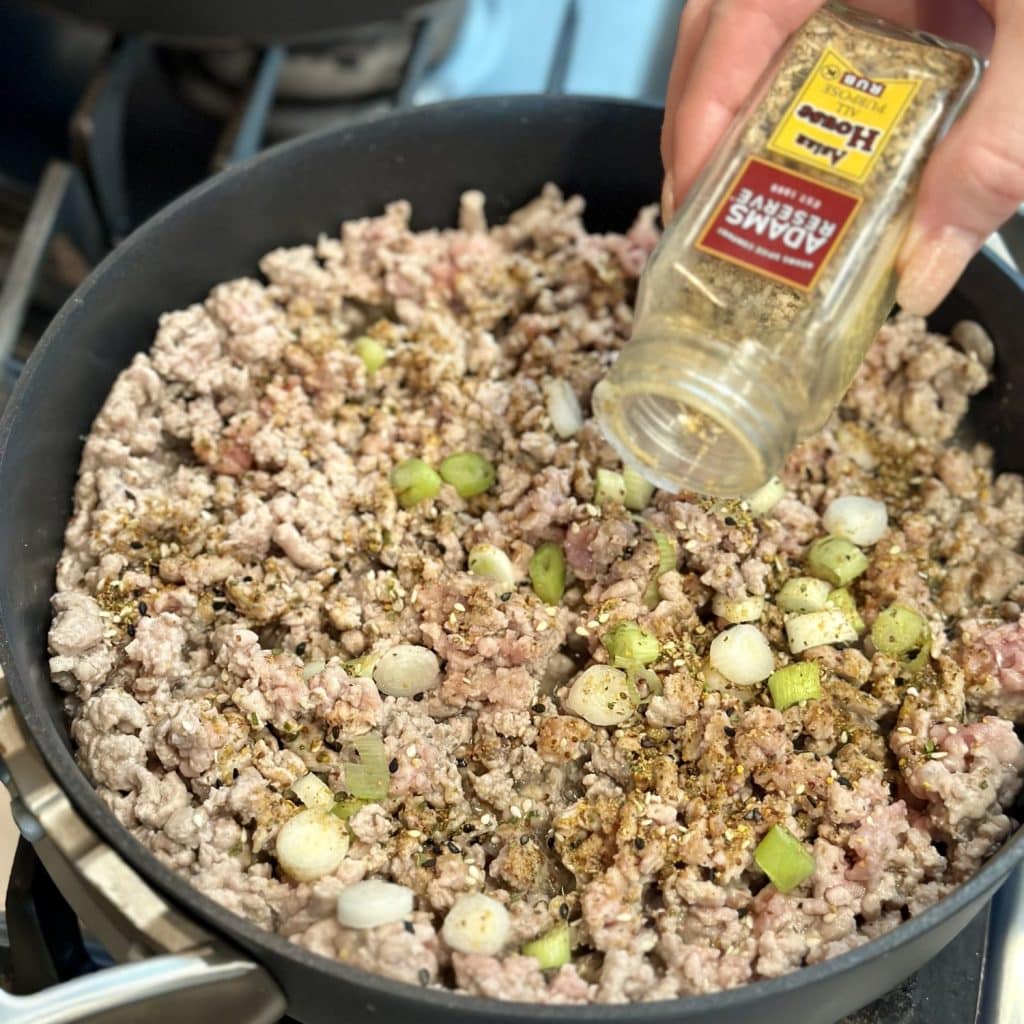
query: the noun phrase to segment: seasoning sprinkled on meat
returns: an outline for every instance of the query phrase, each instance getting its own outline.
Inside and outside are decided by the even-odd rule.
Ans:
[[[64,695],[79,763],[127,830],[212,899],[316,953],[417,985],[551,1005],[669,999],[776,976],[861,945],[933,903],[976,870],[1010,832],[1024,754],[1013,724],[1024,720],[1024,482],[993,471],[991,451],[948,442],[992,364],[992,344],[978,324],[957,325],[954,344],[907,315],[886,324],[836,416],[788,460],[781,499],[721,502],[635,487],[590,417],[590,392],[629,335],[637,277],[658,238],[653,207],[625,235],[588,233],[581,200],[550,187],[505,223],[489,226],[481,192],[464,194],[457,229],[412,231],[407,202],[343,226],[339,236],[267,254],[256,277],[220,283],[203,303],[161,317],[153,345],[120,375],[86,442],[53,603],[51,675]]]

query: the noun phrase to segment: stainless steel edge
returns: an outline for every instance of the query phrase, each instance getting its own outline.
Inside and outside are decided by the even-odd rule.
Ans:
[[[980,1024],[1020,1024],[1024,1019],[1024,979],[1020,976],[1024,962],[1024,869],[1018,868],[1010,877],[993,901],[989,935],[989,946],[978,1020]]]
[[[155,1024],[187,1020],[192,1024],[271,1024],[283,1015],[286,1003],[279,987],[261,966],[241,955],[168,905],[139,875],[82,820],[52,776],[43,759],[28,736],[0,670],[0,761],[17,823],[77,915],[117,961],[132,961],[30,996],[0,995],[0,1019],[6,1024],[126,1024],[144,1019]]]

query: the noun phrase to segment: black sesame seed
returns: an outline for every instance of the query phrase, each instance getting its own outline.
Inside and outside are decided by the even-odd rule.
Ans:
[[[129,624],[126,628],[127,635],[133,638],[136,634],[136,629],[133,624]]]
[[[432,838],[430,838],[425,841],[424,846],[429,850],[435,853],[440,853],[440,847],[437,841]]]
[[[681,860],[674,861],[674,866],[677,870],[681,870],[686,867],[685,861]]]
[[[393,758],[389,764],[389,772],[393,774],[397,772],[399,765],[398,758]]]
[[[458,768],[467,768],[467,761],[463,758],[456,758],[456,764]]]
[[[137,606],[138,610],[141,615],[146,615],[148,611],[148,607],[146,601],[139,601]]]
[[[645,749],[651,749],[657,746],[657,744],[651,737],[645,736],[641,738],[641,747]]]
[[[520,841],[520,845],[525,846],[529,845],[530,841],[530,836],[525,834],[520,836],[519,843]]]
[[[412,699],[416,702],[419,702],[423,701],[425,697],[425,693],[421,691],[413,695]]]
[[[249,583],[248,582],[253,582],[253,578],[251,575],[247,575],[243,577],[243,582]]]
[[[421,866],[425,868],[433,868],[436,864],[436,859],[432,857],[423,861]]]
[[[759,809],[755,807],[749,811],[744,816],[745,819],[750,821],[759,822],[762,820],[762,815]]]
[[[474,826],[469,823],[464,823],[462,826],[462,832],[466,834],[471,834],[474,830]]]
[[[126,497],[130,500],[136,500],[136,496],[130,489],[125,489],[124,493]]]
[[[852,790],[853,786],[850,780],[844,776],[840,775],[836,777],[836,782],[843,787]]]
[[[214,600],[212,603],[212,607],[214,611],[220,611],[225,609],[227,605],[227,602],[220,600]]]
[[[407,920],[403,922],[403,926],[406,932],[410,934],[415,934],[415,927],[411,921]]]
[[[429,970],[425,968],[421,968],[418,972],[418,978],[422,986],[427,986],[430,981],[430,974]]]
[[[555,847],[555,839],[552,835],[546,838],[546,844],[550,850]]]
[[[559,907],[559,915],[563,920],[568,919],[570,913],[570,909],[567,903],[563,902]]]
[[[295,646],[295,652],[297,656],[303,656],[306,651],[307,647],[306,642],[301,642]]]
[[[461,853],[459,846],[453,841],[449,840],[446,845],[450,853],[457,855]]]
[[[731,516],[725,516],[724,519],[725,524],[729,526],[736,526],[736,520]]]
[[[735,736],[736,732],[735,728],[731,726],[726,726],[723,730],[726,736],[731,738]]]
[[[500,595],[500,599],[503,603],[509,601],[512,595],[511,592],[507,592]]]
[[[233,603],[229,602],[225,606],[225,610],[229,613],[235,613],[237,610],[236,606]]]
[[[543,713],[546,709],[544,704],[538,702],[532,706],[533,712],[539,714]]]
[[[130,548],[134,550],[138,550],[142,548],[143,544],[138,541],[134,541],[130,543]]]
[[[638,836],[633,841],[634,848],[639,851],[645,849],[645,841],[642,837]]]
[[[627,547],[623,549],[622,556],[624,559],[628,559],[632,558],[635,553],[635,548],[631,546],[627,546]]]

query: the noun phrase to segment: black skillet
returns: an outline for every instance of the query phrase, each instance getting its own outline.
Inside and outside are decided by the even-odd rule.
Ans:
[[[483,188],[491,218],[502,218],[551,180],[588,198],[587,223],[592,230],[624,229],[640,206],[659,196],[658,110],[631,104],[580,98],[521,97],[478,99],[426,108],[304,138],[273,149],[197,188],[150,220],[105,260],[62,309],[31,358],[0,425],[0,659],[21,721],[62,791],[89,828],[188,920],[263,965],[286,995],[289,1015],[306,1022],[524,1022],[641,1022],[697,1021],[720,1024],[785,1019],[810,1024],[831,1022],[878,997],[930,959],[972,919],[1024,856],[1019,835],[944,901],[889,934],[848,954],[768,982],[697,998],[637,1005],[557,1008],[486,1001],[401,984],[317,957],[226,912],[162,866],[115,821],[76,766],[47,670],[46,637],[55,566],[68,516],[82,442],[117,373],[152,341],[158,314],[201,299],[213,283],[255,271],[257,259],[274,246],[304,242],[350,218],[374,213],[396,196],[412,200],[416,228],[451,224],[462,188]],[[942,329],[966,315],[986,324],[999,349],[998,382],[975,403],[974,430],[996,447],[1002,468],[1024,469],[1024,407],[1011,399],[1024,383],[1024,351],[1016,340],[1024,309],[1020,280],[988,256],[977,257],[933,322]]]

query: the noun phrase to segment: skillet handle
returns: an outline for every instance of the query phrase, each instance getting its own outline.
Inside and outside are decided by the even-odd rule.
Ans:
[[[0,991],[0,1019],[6,1024],[139,1024],[160,1024],[187,1021],[191,1024],[273,1024],[284,1010],[279,994],[260,983],[265,974],[255,963],[209,950],[163,956],[111,968],[25,996],[16,996]]]

